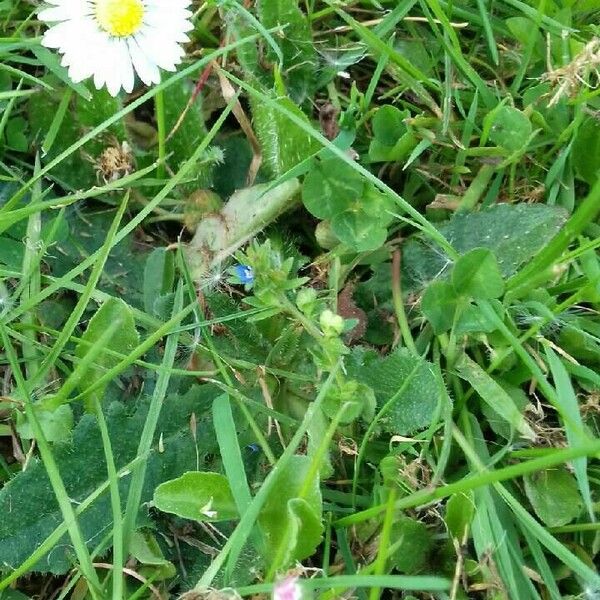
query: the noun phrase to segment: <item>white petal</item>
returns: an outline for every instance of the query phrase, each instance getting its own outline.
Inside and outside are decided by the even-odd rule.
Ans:
[[[151,61],[144,52],[142,52],[135,38],[130,38],[128,41],[128,46],[132,62],[139,77],[148,86],[154,83],[160,83],[160,74],[158,68],[155,63]]]

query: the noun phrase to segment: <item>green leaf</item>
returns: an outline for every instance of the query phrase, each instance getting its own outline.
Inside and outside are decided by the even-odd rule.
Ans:
[[[333,232],[337,237],[341,241],[357,252],[365,252],[378,249],[384,244],[387,236],[387,229],[380,226],[377,218],[367,216],[363,211],[357,210],[347,210],[334,216],[331,221],[331,227]]]
[[[318,475],[311,481],[308,492],[303,499],[299,497],[311,467],[311,458],[297,455],[291,458],[285,469],[279,472],[270,494],[260,514],[259,523],[265,534],[268,556],[274,556],[276,551],[285,543],[285,554],[279,567],[284,567],[295,561],[302,560],[312,554],[321,541],[323,526],[321,522],[322,502]]]
[[[548,345],[545,350],[557,393],[557,396],[560,400],[565,417],[563,424],[569,446],[574,447],[586,441],[588,436],[585,431],[579,403],[569,375],[559,357]],[[573,461],[573,468],[580,492],[587,509],[590,520],[594,519],[594,509],[587,469],[588,461],[586,456]]]
[[[440,225],[438,229],[459,254],[464,254],[475,248],[487,248],[493,252],[497,259],[501,274],[505,278],[515,273],[520,266],[535,256],[560,229],[568,214],[561,208],[540,204],[499,204],[475,213],[458,213],[449,221]],[[420,235],[414,237],[404,245],[402,283],[405,292],[422,289],[433,279],[448,277],[452,261],[441,248]]]
[[[76,356],[81,359],[88,353],[91,346],[97,343],[107,329],[116,322],[120,324],[116,331],[107,344],[106,348],[116,351],[122,354],[128,354],[139,342],[139,336],[135,327],[135,322],[131,308],[122,300],[115,298],[111,298],[102,305],[91,319],[85,332],[75,351]],[[104,353],[98,356],[93,366],[87,371],[86,382],[88,386],[92,385],[105,374],[105,372],[120,362],[120,357]],[[94,398],[102,398],[107,385],[92,392],[92,396],[85,398],[86,402]]]
[[[118,98],[114,98],[105,90],[94,90],[88,102],[80,96],[74,96],[69,111],[69,117],[63,120],[50,151],[43,156],[42,160],[45,165],[80,139],[83,134],[112,116],[122,108],[122,103]],[[110,126],[105,133],[84,145],[80,152],[73,153],[61,161],[52,171],[52,175],[72,189],[86,189],[98,183],[97,168],[94,163],[105,149],[114,144],[109,140],[114,136],[118,144],[128,138],[123,123],[119,122]],[[32,134],[43,138],[51,127],[62,96],[62,92],[46,92],[32,95],[28,103],[28,116]],[[84,160],[84,155],[89,158]]]
[[[47,441],[52,442],[65,442],[69,441],[74,423],[72,408],[68,405],[63,405],[58,407],[52,411],[44,410],[35,406],[36,414]],[[21,438],[32,440],[35,436],[30,425],[27,421],[25,415],[19,414],[19,418],[17,426],[17,430]]]
[[[375,352],[356,347],[348,359],[347,366],[348,375],[368,385],[375,393],[379,409],[391,400],[391,404],[380,422],[381,427],[387,432],[393,434],[407,434],[430,425],[439,402],[441,401],[441,389],[433,370],[433,365],[412,354],[405,347],[383,358]]]
[[[154,445],[155,450],[160,443],[161,452],[153,450],[147,459],[148,463],[142,498],[142,504],[152,499],[153,491],[160,483],[196,468],[198,457],[204,462],[206,454],[217,452],[211,421],[205,417],[197,418],[197,431],[198,449],[189,427],[191,414],[208,415],[213,397],[221,392],[210,385],[193,386],[188,394],[168,397],[165,401]],[[34,458],[30,462],[28,468],[11,479],[0,492],[0,564],[16,567],[30,556],[63,519],[43,464]],[[54,456],[70,498],[76,506],[106,481],[106,467],[102,440],[95,416],[87,414],[83,417],[73,431],[72,440],[68,443],[56,445],[53,449]],[[147,403],[145,399],[134,414],[128,415],[125,405],[115,402],[108,409],[107,422],[117,469],[122,468],[135,458],[147,411]],[[109,494],[107,488],[79,518],[82,533],[92,549],[113,523]],[[73,547],[66,535],[35,567],[36,571],[62,574],[72,567]],[[130,479],[124,476],[120,481],[121,497],[126,497]]]
[[[287,81],[290,93],[294,100],[300,103],[312,92],[317,71],[318,61],[309,21],[300,9],[296,0],[263,0],[258,3],[258,14],[261,22],[266,29],[271,29],[285,24],[285,30],[282,36],[274,36],[283,56],[282,71]],[[278,60],[273,49],[267,46],[266,59],[273,64]]]
[[[576,480],[570,472],[563,466],[559,466],[552,469],[544,470],[524,478],[525,492],[535,512],[547,527],[557,527],[568,524],[580,514],[582,506],[582,499],[579,493]]]
[[[16,117],[9,120],[6,126],[5,133],[7,146],[16,151],[21,152],[26,152],[29,146],[29,142],[25,132],[28,127],[27,121],[21,117]]]
[[[597,118],[589,115],[581,124],[578,129],[574,139],[572,151],[572,159],[577,175],[582,179],[591,185],[598,180],[598,176],[600,171],[600,123]]]
[[[318,151],[321,147],[316,140],[297,124],[292,122],[278,110],[269,104],[251,100],[254,129],[262,150],[263,163],[273,177],[279,177]],[[313,127],[306,116],[288,97],[272,98],[271,104],[277,104],[289,111],[305,122],[307,128]]]
[[[114,217],[114,210],[92,211],[74,207],[68,210],[66,232],[53,248],[57,249],[44,259],[50,263],[53,277],[60,277],[79,264],[104,243],[105,235]],[[146,255],[133,232],[113,248],[107,260],[97,289],[114,296],[126,298],[128,304],[137,308],[143,308],[143,272]],[[85,283],[86,279],[84,276],[77,279],[77,283]]]
[[[451,535],[462,543],[465,533],[469,527],[475,515],[475,504],[472,491],[465,493],[458,493],[451,496],[446,505],[446,510],[444,520]]]
[[[504,283],[495,256],[488,248],[476,248],[461,256],[457,261],[452,271],[452,283],[457,294],[469,296],[476,299],[488,299],[501,297],[504,290]]]
[[[189,159],[192,149],[197,147],[203,140],[207,133],[202,112],[202,94],[197,95],[192,104],[188,106],[194,91],[194,87],[189,80],[182,80],[164,89],[164,110],[165,128],[168,134],[178,126],[174,134],[169,138],[166,144],[166,151],[169,156],[168,162],[174,172],[178,171],[184,162]],[[183,193],[191,193],[199,189],[204,189],[210,187],[212,183],[212,172],[214,168],[214,162],[204,161],[199,161],[188,174],[185,183],[180,186]]]
[[[389,147],[395,146],[398,141],[407,131],[407,127],[404,121],[411,115],[408,111],[401,111],[393,105],[384,105],[378,109],[372,121],[373,133],[377,142]]]
[[[362,196],[365,186],[362,176],[339,158],[330,158],[315,162],[309,173],[305,177],[302,190],[302,200],[308,211],[316,217],[323,219],[330,219],[348,209],[350,205]]]
[[[503,148],[511,153],[524,149],[523,145],[528,141],[532,131],[532,127],[531,123],[525,114],[521,111],[512,107],[505,105],[489,113],[484,122],[486,128],[490,127],[489,138],[494,144]]]
[[[147,257],[144,273],[143,291],[145,311],[149,314],[154,314],[154,306],[157,299],[162,296],[172,291],[174,280],[174,253],[164,248],[157,248]]]
[[[153,502],[158,509],[181,517],[200,522],[206,521],[211,522],[225,521],[238,518],[239,514],[228,482],[226,477],[218,473],[206,472],[188,472],[178,478],[163,483],[155,490]]]
[[[406,516],[402,516],[393,523],[390,539],[391,544],[400,544],[398,548],[391,557],[391,561],[397,570],[406,574],[414,574],[424,569],[427,565],[429,554],[433,545],[433,539],[425,524],[412,518]]]
[[[139,570],[142,575],[153,580],[162,580],[169,579],[176,576],[177,572],[176,566],[165,558],[157,541],[153,534],[148,531],[137,531],[132,535],[130,547],[130,553],[140,564]]]
[[[463,379],[469,382],[485,403],[524,437],[529,439],[534,440],[536,436],[512,398],[502,387],[475,362],[463,354],[461,358],[456,365],[456,369],[459,376]]]
[[[438,335],[450,330],[453,324],[456,311],[458,304],[458,296],[453,286],[449,283],[445,281],[434,281],[428,286],[423,295],[421,301],[421,310],[432,326],[435,334]]]

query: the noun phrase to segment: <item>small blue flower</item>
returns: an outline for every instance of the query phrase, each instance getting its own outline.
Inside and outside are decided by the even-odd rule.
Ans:
[[[252,267],[245,265],[239,264],[234,266],[234,270],[235,274],[243,285],[250,285],[254,283],[254,272]]]

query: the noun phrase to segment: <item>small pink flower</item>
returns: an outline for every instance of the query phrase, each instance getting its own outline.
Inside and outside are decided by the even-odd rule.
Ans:
[[[273,600],[302,600],[302,589],[298,582],[298,577],[287,577],[276,584],[276,585],[273,591]]]

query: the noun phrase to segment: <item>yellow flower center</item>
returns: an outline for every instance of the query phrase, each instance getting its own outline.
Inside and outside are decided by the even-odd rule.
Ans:
[[[113,36],[122,37],[130,36],[138,31],[142,24],[144,12],[144,7],[141,0],[96,0],[95,7],[95,12],[97,20],[101,28]]]

